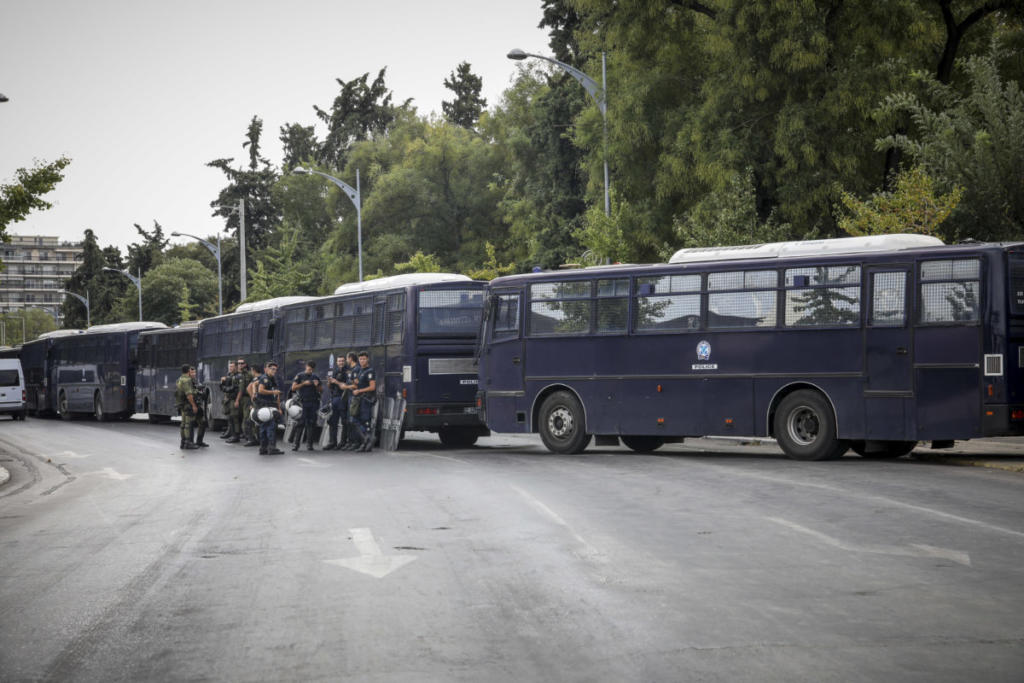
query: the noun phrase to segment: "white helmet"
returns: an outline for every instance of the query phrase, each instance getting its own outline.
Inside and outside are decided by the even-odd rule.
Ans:
[[[259,421],[264,423],[272,421],[274,418],[274,409],[266,406],[258,409],[257,414],[257,418]]]
[[[303,410],[301,406],[297,402],[289,401],[286,407],[288,415],[292,418],[295,419],[299,418],[302,414]]]

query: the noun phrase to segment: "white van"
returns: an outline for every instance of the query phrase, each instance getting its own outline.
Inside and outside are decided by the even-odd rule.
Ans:
[[[26,416],[26,396],[23,372],[19,358],[0,358],[0,414],[10,414],[16,420],[24,420]]]

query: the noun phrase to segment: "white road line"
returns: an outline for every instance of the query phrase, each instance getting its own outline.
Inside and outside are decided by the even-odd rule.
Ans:
[[[950,560],[966,566],[971,566],[969,553],[949,549],[920,544],[914,544],[905,547],[873,544],[861,545],[848,543],[823,533],[784,519],[772,517],[764,517],[769,521],[810,536],[827,545],[849,552],[879,554],[895,556],[916,557],[936,557]]]
[[[585,555],[592,559],[603,557],[602,553],[585,539],[557,513],[541,501],[524,490],[514,485],[510,485],[510,488],[524,498],[529,505],[552,521],[566,529],[572,536],[583,548]]]

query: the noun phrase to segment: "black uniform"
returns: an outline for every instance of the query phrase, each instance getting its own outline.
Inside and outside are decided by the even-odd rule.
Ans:
[[[353,423],[361,438],[365,450],[371,449],[374,436],[371,423],[376,397],[373,393],[367,392],[354,397],[359,403],[357,410],[350,409],[353,419]],[[375,379],[375,372],[372,366],[363,367],[359,366],[353,368],[354,374],[353,384],[355,384],[357,389],[365,389],[369,387],[371,381]]]
[[[294,377],[293,384],[302,384],[309,380],[312,384],[300,386],[296,392],[296,396],[302,408],[302,414],[299,427],[302,431],[293,438],[296,450],[304,435],[310,449],[312,449],[320,400],[320,378],[314,373],[301,372]]]
[[[339,445],[338,436],[338,424],[342,424],[342,432],[340,444],[347,443],[349,436],[348,404],[350,394],[350,390],[344,390],[333,383],[329,384],[331,412],[328,422],[329,435],[328,448],[333,448]],[[349,369],[346,363],[342,369],[336,367],[328,371],[328,377],[336,379],[344,384],[349,384]]]

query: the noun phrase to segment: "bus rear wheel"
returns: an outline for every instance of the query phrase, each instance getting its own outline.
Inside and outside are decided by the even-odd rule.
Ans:
[[[884,447],[880,449],[874,447],[871,451],[867,451],[865,442],[861,441],[851,442],[852,449],[861,457],[867,459],[894,459],[907,455],[914,450],[917,445],[918,441],[894,441],[884,442]]]
[[[61,391],[58,397],[58,403],[57,407],[59,416],[64,420],[69,421],[72,419],[72,415],[69,410],[67,397],[65,392]]]
[[[578,399],[569,391],[557,391],[546,398],[540,408],[539,430],[543,443],[550,451],[561,454],[575,454],[584,451],[592,436],[586,433],[583,408]]]
[[[810,461],[830,460],[840,458],[848,449],[851,444],[837,438],[837,427],[831,405],[819,392],[802,390],[788,395],[781,401],[775,414],[774,423],[775,436],[779,444],[788,457],[795,460]]]
[[[438,434],[441,444],[448,447],[469,447],[475,444],[479,435],[472,431],[464,429],[454,428],[443,428],[438,431]]]
[[[653,452],[662,446],[665,442],[663,437],[646,435],[642,436],[632,435],[634,436],[622,436],[620,437],[624,445],[636,452],[643,453]]]
[[[100,394],[97,392],[94,397],[94,417],[97,422],[105,422],[109,419],[103,408],[102,401]]]

